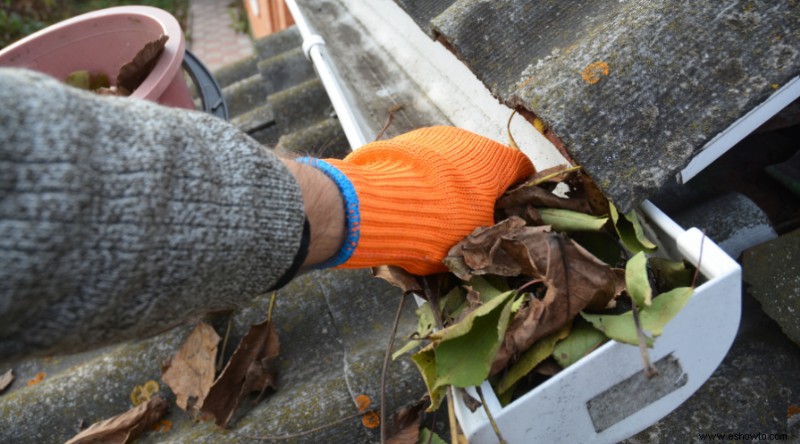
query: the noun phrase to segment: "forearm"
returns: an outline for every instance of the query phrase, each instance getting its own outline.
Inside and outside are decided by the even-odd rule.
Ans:
[[[289,267],[299,247],[304,214],[300,190],[292,175],[275,156],[224,122],[202,114],[167,109],[142,102],[127,103],[122,99],[87,99],[84,95],[41,78],[26,78],[21,84],[17,75],[0,77],[3,108],[0,118],[0,358],[31,351],[66,351],[152,334],[207,311],[234,308],[257,293],[270,289]]]

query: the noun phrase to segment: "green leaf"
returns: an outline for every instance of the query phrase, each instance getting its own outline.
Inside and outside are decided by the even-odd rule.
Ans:
[[[422,427],[420,430],[417,442],[417,444],[447,444],[447,442],[443,439],[436,433],[427,428]]]
[[[694,290],[689,287],[680,287],[659,295],[652,300],[652,304],[641,309],[639,313],[642,329],[655,337],[660,336],[664,327],[682,308],[692,295]],[[581,316],[610,338],[627,344],[638,345],[638,339],[632,313],[629,311],[619,315],[597,315],[581,312]],[[648,347],[652,347],[653,342],[652,338],[646,338]]]
[[[480,294],[480,299],[482,303],[486,303],[490,301],[496,297],[504,293],[491,284],[484,278],[479,276],[476,276],[468,281],[467,285]]]
[[[637,253],[641,251],[648,253],[654,252],[657,248],[644,234],[643,229],[634,210],[620,218],[620,216],[615,206],[609,200],[609,207],[610,215],[616,230],[625,248],[633,253]]]
[[[417,366],[428,389],[431,399],[431,406],[428,411],[437,409],[445,394],[447,385],[466,387],[478,385],[488,376],[495,355],[503,339],[510,316],[511,303],[516,293],[509,291],[498,296],[469,313],[458,323],[429,335],[433,342],[412,356],[412,360]]]
[[[440,299],[439,303],[439,307],[442,312],[450,314],[456,312],[459,308],[465,301],[465,292],[461,287],[457,286],[445,295],[445,297]]]
[[[622,256],[622,248],[614,235],[603,232],[575,232],[570,234],[570,238],[582,246],[600,260],[612,267],[616,267],[619,263]]]
[[[576,321],[569,335],[565,338],[557,343],[553,351],[553,356],[558,363],[564,368],[568,367],[582,358],[587,355],[601,344],[607,340],[606,336],[586,322]]]
[[[651,257],[649,261],[650,268],[655,272],[658,283],[669,289],[673,288],[691,286],[692,279],[694,273],[693,269],[688,268],[683,261],[674,261],[663,258]]]
[[[418,319],[417,337],[426,337],[432,333],[436,324],[433,311],[431,306],[428,302],[424,302],[416,311]],[[396,360],[400,356],[416,348],[422,341],[418,340],[410,340],[409,342],[392,354],[392,360]]]
[[[464,319],[458,323],[430,335],[435,344],[436,386],[451,385],[458,387],[468,387],[481,384],[489,374],[492,362],[503,339],[510,316],[511,302],[516,293],[509,291],[498,296],[466,315]]]
[[[640,309],[651,305],[652,299],[652,291],[648,277],[647,266],[647,257],[644,252],[640,251],[627,262],[625,272],[625,281],[628,293],[633,301]]]
[[[496,393],[497,398],[501,405],[504,407],[511,403],[517,384],[515,383],[504,392],[500,393]]]
[[[609,219],[606,217],[599,217],[570,210],[545,208],[538,208],[536,209],[543,221],[547,225],[551,225],[554,231],[600,231]]]
[[[414,354],[411,358],[416,365],[427,387],[431,402],[431,406],[426,410],[430,412],[435,411],[440,405],[446,394],[446,386],[437,385],[437,377],[434,344],[432,343],[425,347],[421,350]]]
[[[565,338],[569,334],[571,323],[567,323],[554,333],[538,340],[527,350],[518,359],[507,371],[495,388],[496,392],[502,394],[513,388],[518,381],[533,370],[538,365],[552,354],[556,344],[560,340]]]
[[[657,245],[655,244],[647,238],[644,232],[644,229],[638,218],[637,214],[634,210],[630,212],[625,214],[625,218],[633,225],[635,236],[639,243],[646,249],[650,252],[657,250]]]

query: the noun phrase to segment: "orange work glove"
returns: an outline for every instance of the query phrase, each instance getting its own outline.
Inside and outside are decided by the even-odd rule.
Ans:
[[[318,167],[335,180],[343,194],[347,213],[348,236],[340,254],[321,265],[345,268],[363,268],[384,265],[398,266],[413,274],[424,275],[446,271],[442,261],[450,248],[479,226],[492,226],[495,202],[509,186],[535,172],[534,166],[521,152],[470,132],[453,127],[431,127],[413,131],[388,140],[369,143],[349,155],[343,160],[329,159],[322,161],[306,158],[302,160]]]

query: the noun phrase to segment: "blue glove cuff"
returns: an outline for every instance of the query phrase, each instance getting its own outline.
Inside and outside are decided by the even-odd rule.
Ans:
[[[359,201],[354,187],[351,181],[339,170],[332,165],[322,160],[310,157],[302,157],[295,159],[296,162],[306,164],[314,167],[326,174],[338,187],[343,198],[346,220],[345,224],[346,232],[346,238],[341,248],[336,255],[325,261],[319,264],[313,265],[312,268],[319,269],[336,267],[347,261],[352,255],[358,243],[360,234],[360,218]]]

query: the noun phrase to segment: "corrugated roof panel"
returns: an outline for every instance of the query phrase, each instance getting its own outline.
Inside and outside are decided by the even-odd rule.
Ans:
[[[586,2],[503,0],[494,1],[466,0],[455,2],[430,22],[436,33],[502,102],[535,112],[563,142],[570,155],[590,173],[606,193],[624,212],[633,208],[684,167],[705,144],[800,73],[800,6],[797,2],[709,1],[694,2],[597,0]]]

